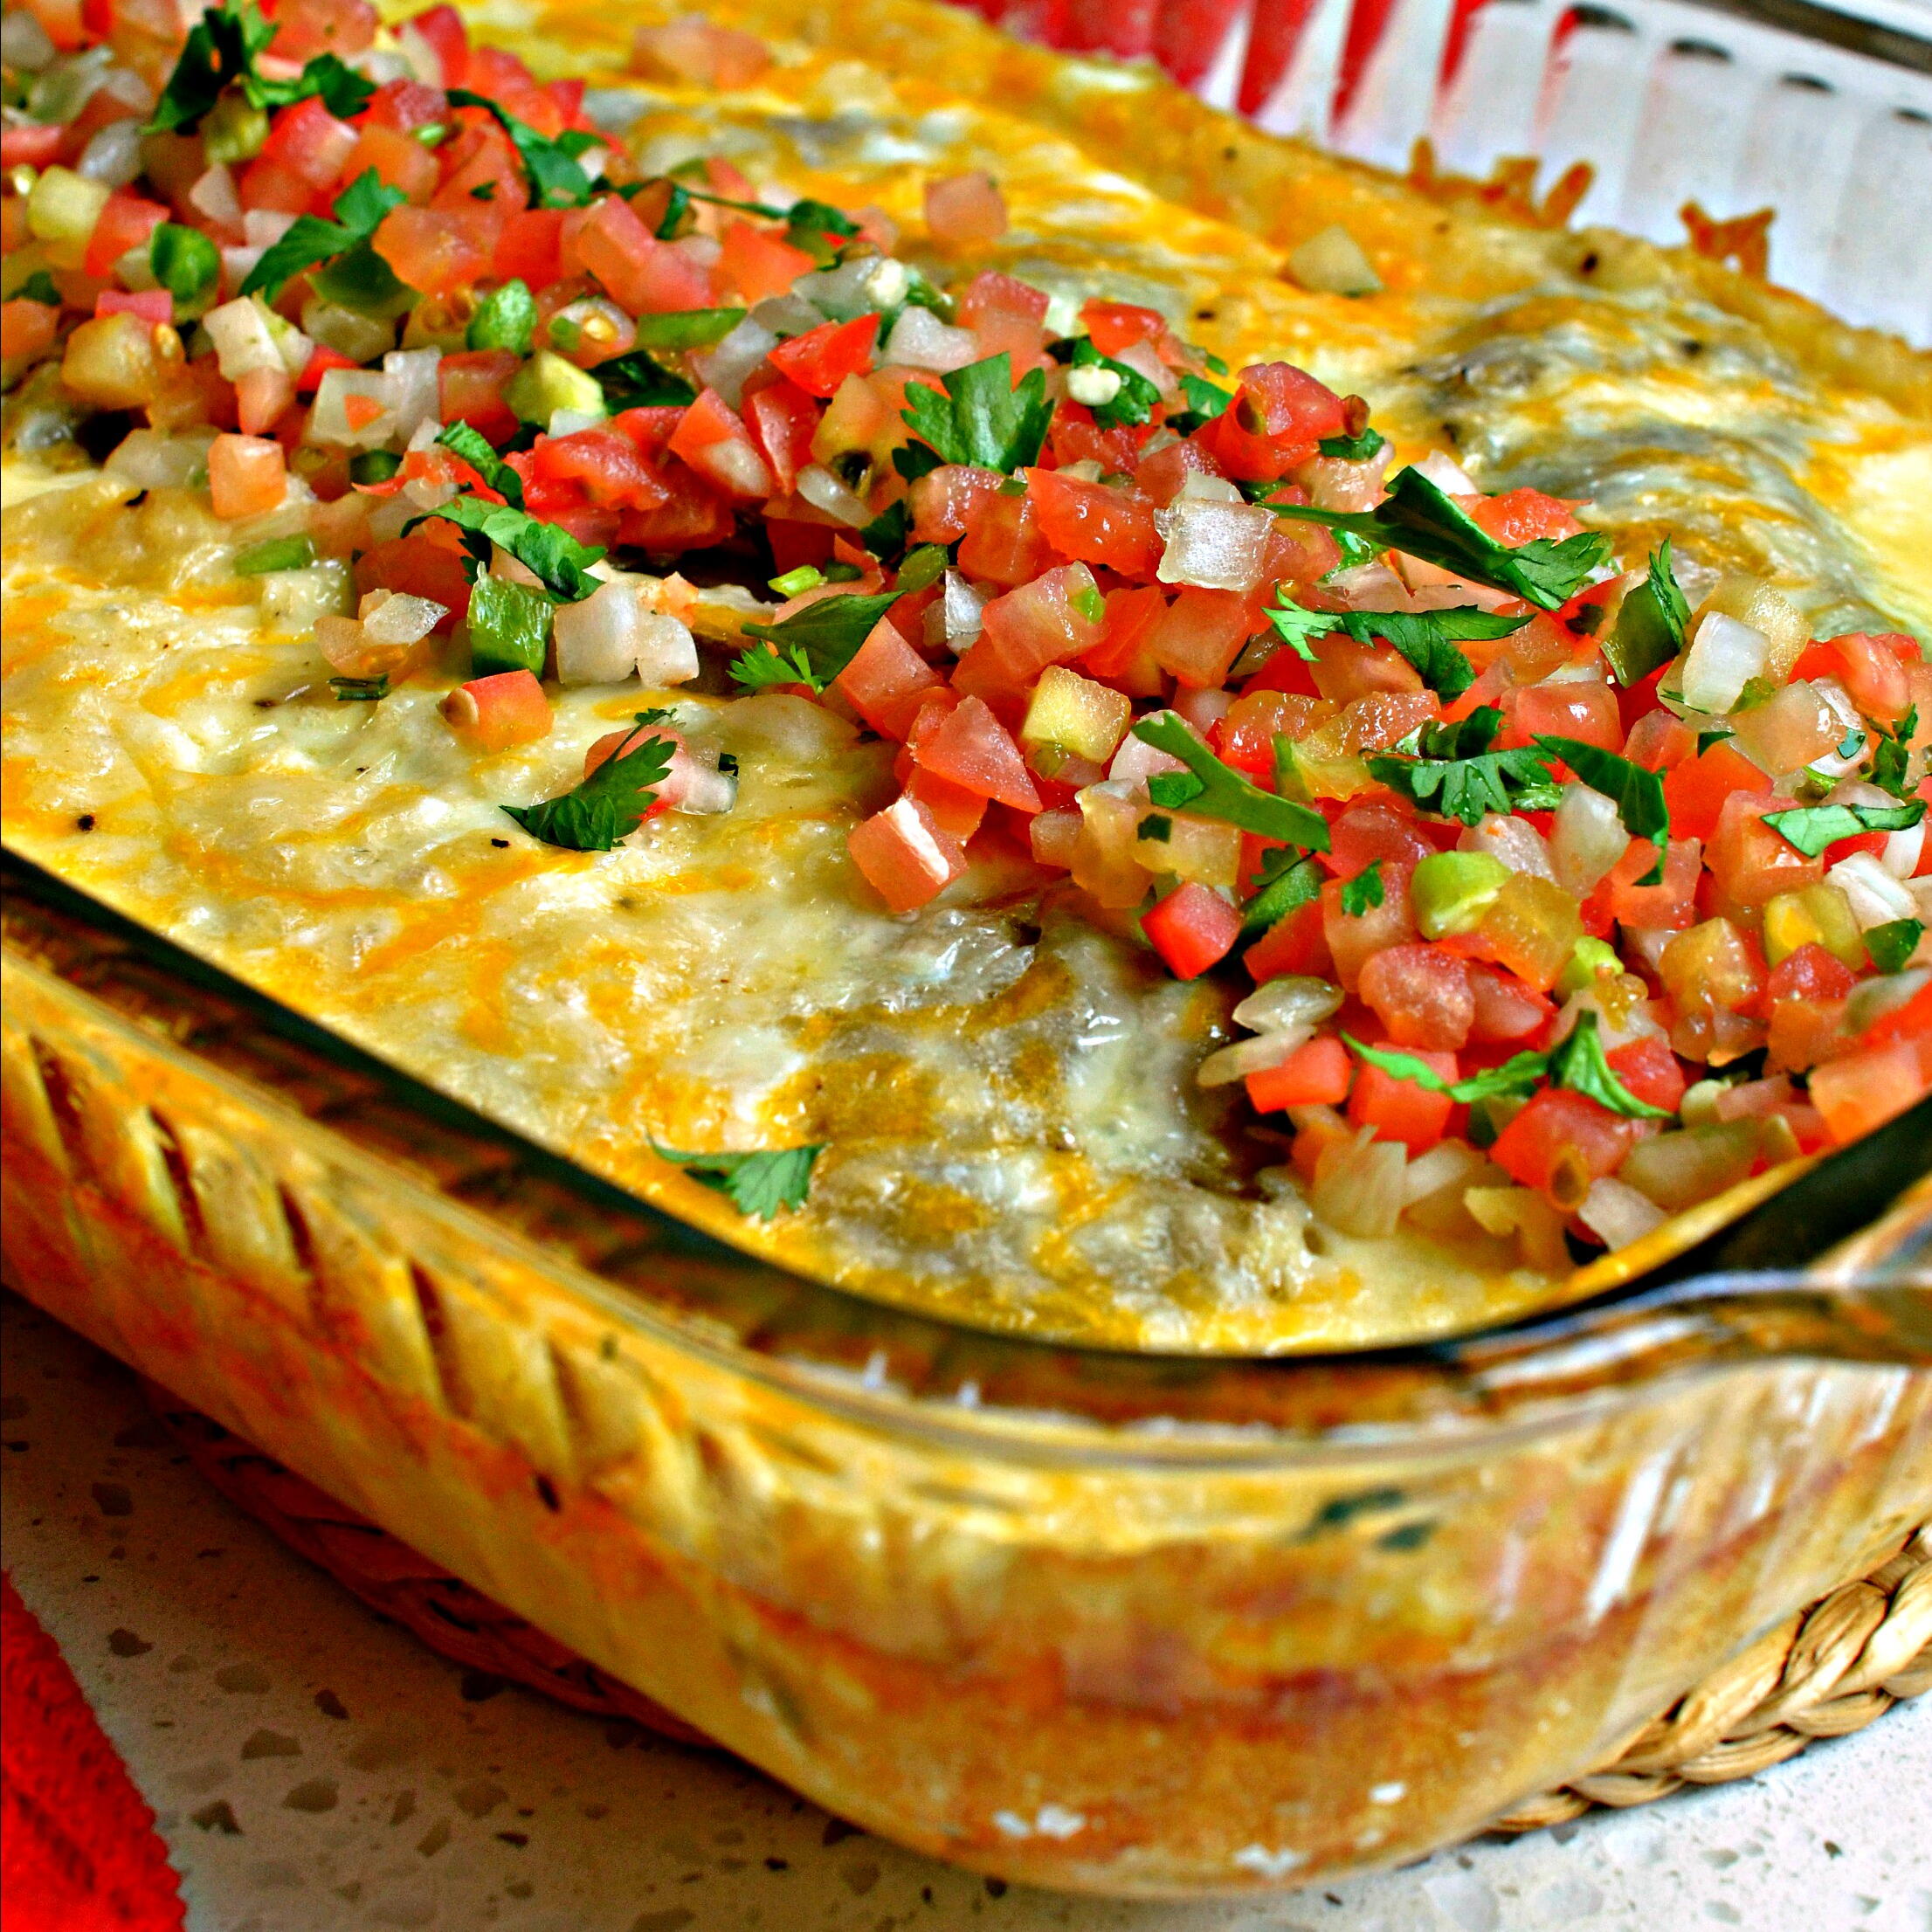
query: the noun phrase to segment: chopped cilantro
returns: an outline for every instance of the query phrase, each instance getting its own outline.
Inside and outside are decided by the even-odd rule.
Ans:
[[[1832,843],[1869,831],[1897,831],[1919,824],[1925,812],[1924,800],[1915,799],[1890,807],[1860,804],[1828,804],[1765,813],[1763,819],[1792,846],[1808,857],[1818,857]]]
[[[590,372],[603,388],[607,410],[611,414],[639,407],[683,407],[695,400],[697,392],[692,383],[664,367],[645,350],[636,349],[599,362]]]
[[[538,315],[535,301],[527,284],[521,279],[512,279],[486,294],[472,317],[466,332],[466,346],[469,350],[507,349],[522,356],[530,354]]]
[[[1548,1075],[1549,1055],[1528,1052],[1519,1053],[1504,1064],[1451,1083],[1418,1056],[1397,1050],[1370,1046],[1344,1033],[1343,1040],[1363,1060],[1397,1079],[1414,1084],[1428,1091],[1446,1094],[1460,1104],[1469,1104],[1501,1095],[1525,1094]]]
[[[252,0],[224,0],[224,4],[204,13],[188,32],[183,49],[144,132],[193,132],[230,85],[254,78],[254,61],[275,37],[275,24],[264,19]]]
[[[512,507],[521,509],[524,501],[521,478],[500,457],[489,440],[466,421],[459,420],[442,428],[435,439],[438,445],[447,448],[469,465],[486,485],[504,497]]]
[[[642,823],[656,797],[654,788],[666,778],[675,746],[670,739],[647,734],[652,714],[639,714],[638,726],[615,753],[569,792],[532,806],[500,808],[534,838],[562,849],[590,852],[609,851]]]
[[[317,553],[313,540],[306,535],[292,535],[266,541],[238,555],[233,564],[238,576],[254,576],[307,568],[314,563]]]
[[[361,174],[334,202],[335,222],[307,215],[299,217],[284,234],[264,252],[238,291],[240,296],[259,293],[273,302],[291,279],[315,266],[365,247],[390,211],[407,201],[403,190],[383,183],[374,168]],[[392,281],[394,274],[381,265]]]
[[[1137,838],[1160,843],[1170,842],[1172,835],[1173,823],[1171,818],[1163,814],[1149,813],[1140,820],[1136,828]]]
[[[1447,742],[1440,732],[1423,734],[1418,744],[1419,756],[1372,755],[1366,761],[1370,776],[1423,809],[1474,827],[1487,813],[1508,814],[1521,809],[1549,809],[1561,800],[1552,773],[1534,749],[1466,752],[1464,743],[1492,744],[1501,718],[1495,707],[1481,707],[1455,728],[1457,738]]]
[[[605,555],[604,548],[583,545],[559,527],[541,521],[510,505],[490,505],[476,498],[460,496],[404,526],[404,534],[431,516],[449,521],[463,532],[465,545],[479,570],[489,569],[494,547],[503,549],[536,575],[555,602],[574,602],[588,597],[598,589],[601,581],[590,574],[590,567]]]
[[[1700,731],[1696,735],[1695,755],[1700,757],[1715,745],[1734,737],[1735,734],[1730,728],[1722,726]]]
[[[1284,596],[1279,606],[1268,608],[1265,613],[1284,645],[1308,663],[1318,661],[1309,641],[1338,628],[1340,614],[1307,610]]]
[[[1389,484],[1387,498],[1371,513],[1347,513],[1269,502],[1266,505],[1278,515],[1322,523],[1339,534],[1346,532],[1382,550],[1396,549],[1479,583],[1509,592],[1549,611],[1562,608],[1608,554],[1608,540],[1597,532],[1584,532],[1563,540],[1539,539],[1512,548],[1492,537],[1438,485],[1411,466],[1397,473]]]
[[[1367,461],[1377,455],[1386,445],[1386,438],[1373,428],[1364,427],[1358,434],[1322,438],[1317,445],[1320,456],[1350,462]]]
[[[1840,758],[1848,759],[1855,757],[1863,749],[1866,742],[1866,733],[1854,724],[1848,728],[1845,737],[1840,742],[1835,755]]]
[[[747,623],[742,629],[762,642],[742,653],[731,668],[737,682],[754,688],[776,682],[804,682],[821,690],[849,664],[875,625],[901,593],[892,591],[873,595],[843,593],[818,599],[774,625]],[[788,666],[783,676],[771,676],[766,658]]]
[[[1178,381],[1187,404],[1185,411],[1168,414],[1167,426],[1183,435],[1221,416],[1232,401],[1232,394],[1194,373],[1179,372]]]
[[[859,533],[859,541],[867,551],[882,561],[887,561],[903,550],[910,535],[911,520],[906,500],[900,499],[889,505],[880,515],[862,528]]]
[[[1101,355],[1088,337],[1082,336],[1073,341],[1070,360],[1073,369],[1098,368],[1118,376],[1120,386],[1112,402],[1091,406],[1095,422],[1102,427],[1136,426],[1147,423],[1162,399],[1160,390],[1152,381],[1128,365]]]
[[[1258,888],[1243,909],[1243,939],[1258,939],[1288,914],[1318,897],[1325,873],[1314,859],[1301,856],[1291,848],[1272,848],[1264,854]]]
[[[1370,863],[1363,871],[1342,885],[1340,895],[1341,908],[1349,917],[1359,919],[1364,917],[1370,909],[1381,907],[1384,903],[1385,891],[1381,871],[1382,863],[1379,859]]]
[[[1671,1111],[1648,1104],[1630,1093],[1608,1064],[1599,1031],[1597,1011],[1585,1006],[1577,1011],[1572,1031],[1549,1052],[1549,1073],[1554,1083],[1591,1098],[1612,1112],[1631,1118],[1664,1120],[1673,1118]]]
[[[287,80],[270,79],[252,73],[244,80],[244,91],[253,107],[270,108],[285,107],[312,96],[319,96],[331,115],[345,121],[362,112],[376,92],[376,86],[333,53],[326,52],[309,59],[300,75]]]
[[[811,1171],[825,1143],[779,1150],[758,1150],[739,1153],[686,1153],[652,1142],[653,1151],[661,1158],[685,1169],[694,1180],[728,1196],[742,1215],[769,1221],[781,1208],[795,1210],[803,1204],[808,1194]]]
[[[29,300],[58,308],[62,306],[62,297],[50,273],[45,269],[37,269],[23,282],[11,299]]]
[[[1254,833],[1307,850],[1327,851],[1330,841],[1328,824],[1318,812],[1262,790],[1211,753],[1176,715],[1157,715],[1136,721],[1132,731],[1139,740],[1180,760],[1190,769],[1184,773],[1156,773],[1149,779],[1149,797],[1157,807],[1222,820]]]
[[[1650,557],[1647,580],[1625,596],[1613,631],[1602,641],[1603,652],[1620,683],[1629,687],[1680,654],[1690,614],[1689,606],[1673,576],[1670,542],[1667,537]]]
[[[515,148],[531,188],[532,206],[542,209],[583,206],[592,198],[592,181],[579,164],[578,156],[604,144],[598,136],[583,130],[567,129],[553,140],[544,136],[487,97],[464,88],[451,88],[446,94],[452,105],[482,109],[495,118]]]
[[[1532,741],[1538,750],[1569,765],[1582,783],[1616,804],[1621,825],[1634,837],[1653,841],[1658,848],[1657,864],[1637,884],[1646,886],[1662,883],[1663,851],[1669,834],[1669,816],[1660,775],[1632,761],[1593,745],[1565,736],[1538,735]]]
[[[1882,974],[1901,972],[1914,956],[1926,928],[1922,921],[1910,917],[1883,923],[1866,929],[1863,935],[1865,946],[1874,967]]]
[[[1416,670],[1426,687],[1447,700],[1457,698],[1474,682],[1476,673],[1466,655],[1456,647],[1455,640],[1494,640],[1513,634],[1528,622],[1528,618],[1488,614],[1473,606],[1457,607],[1418,613],[1353,611],[1340,615],[1338,627],[1358,642],[1386,641]]]
[[[902,419],[935,452],[942,463],[975,466],[1008,473],[1037,462],[1053,411],[1053,404],[1045,397],[1044,372],[1032,369],[1016,390],[1011,382],[1011,356],[1004,350],[997,355],[943,375],[944,395],[921,383],[908,385]]]
[[[1874,727],[1876,735],[1870,776],[1872,783],[1902,800],[1911,797],[1908,783],[1911,739],[1915,735],[1918,721],[1917,707],[1914,704],[1889,733],[1881,727]]]

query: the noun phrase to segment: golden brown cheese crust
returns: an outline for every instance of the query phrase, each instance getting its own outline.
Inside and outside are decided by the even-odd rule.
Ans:
[[[266,631],[228,562],[259,530],[217,525],[190,497],[159,491],[134,508],[112,482],[86,478],[9,516],[6,836],[18,848],[436,1085],[727,1237],[869,1293],[963,1319],[1120,1345],[1264,1349],[1433,1333],[1523,1308],[1550,1287],[1494,1243],[1359,1242],[1313,1225],[1269,1135],[1239,1128],[1192,1070],[1226,1031],[1227,995],[1168,980],[1142,955],[1039,896],[1039,873],[984,864],[914,920],[886,915],[848,865],[845,833],[891,795],[888,750],[802,700],[566,691],[542,744],[486,758],[463,749],[432,714],[448,677],[405,687],[378,707],[331,704],[312,640]],[[991,265],[1065,293],[1153,301],[1232,364],[1283,352],[1370,398],[1405,456],[1448,443],[1488,488],[1525,482],[1597,503],[1593,515],[1632,551],[1667,528],[1693,562],[1773,576],[1823,631],[1932,618],[1915,559],[1931,555],[1932,441],[1905,362],[1872,389],[1848,389],[1795,311],[1754,316],[1701,269],[1635,244],[1546,231],[1439,204],[1385,178],[1238,128],[1158,82],[1019,49],[952,11],[875,0],[829,15],[844,43],[816,53],[794,45],[759,86],[734,99],[638,88],[649,111],[631,133],[656,165],[721,148],[750,176],[832,200],[881,204],[913,232],[928,176],[990,166],[1013,211],[1008,237],[970,264],[904,251],[946,280]],[[740,804],[723,818],[662,818],[638,848],[591,856],[532,846],[496,810],[564,789],[590,742],[649,701],[675,704],[680,729],[742,761]],[[650,1140],[686,1149],[826,1142],[807,1210],[764,1227],[653,1158]],[[1275,273],[1284,245],[1340,217],[1370,246],[1390,292],[1358,304],[1299,291]],[[614,41],[609,15],[571,9],[518,50],[556,72]],[[847,51],[869,31],[883,60],[935,35],[895,81]],[[769,6],[742,16],[762,31],[821,16]],[[1204,214],[1156,193],[1191,183]],[[1205,165],[1211,135],[1242,164]]]

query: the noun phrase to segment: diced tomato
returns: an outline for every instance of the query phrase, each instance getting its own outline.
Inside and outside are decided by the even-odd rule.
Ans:
[[[634,442],[615,429],[594,426],[560,438],[539,435],[531,452],[536,474],[549,482],[577,482],[591,504],[648,511],[668,502],[671,493],[648,466]]]
[[[58,159],[66,128],[59,123],[42,126],[9,123],[0,132],[0,165],[9,169],[20,166],[49,167]]]
[[[1528,487],[1520,487],[1493,496],[1480,496],[1462,502],[1472,520],[1498,542],[1515,548],[1538,539],[1561,539],[1578,533],[1580,528],[1572,514],[1575,504]]]
[[[1025,473],[1042,535],[1059,555],[1113,569],[1124,576],[1145,581],[1154,577],[1164,545],[1154,522],[1155,505],[1135,491],[1115,488],[1036,468]]]
[[[708,306],[711,296],[711,278],[696,259],[674,244],[658,240],[621,197],[605,195],[585,210],[568,212],[561,233],[561,259],[565,267],[575,266],[596,277],[622,307],[635,314],[666,313]]]
[[[1245,953],[1243,963],[1258,984],[1283,975],[1328,978],[1334,976],[1334,963],[1327,941],[1321,902],[1314,899],[1285,915]]]
[[[96,297],[95,310],[96,316],[123,313],[134,314],[155,327],[172,323],[174,297],[165,289],[132,293],[107,287]]]
[[[1305,734],[1325,708],[1321,700],[1268,689],[1254,689],[1252,685],[1221,719],[1215,735],[1218,755],[1238,769],[1272,783],[1275,767],[1274,740],[1279,735],[1293,738]]]
[[[742,420],[715,391],[707,387],[684,412],[666,447],[728,495],[747,501],[761,500],[772,493],[775,480],[755,445]]]
[[[449,113],[446,97],[441,88],[426,86],[412,78],[390,80],[380,86],[358,120],[362,127],[381,125],[405,133],[416,128],[444,121]]]
[[[728,224],[721,238],[723,250],[716,273],[721,288],[735,292],[747,307],[789,292],[793,282],[818,266],[813,257],[788,243],[769,227],[760,227],[741,217]]]
[[[1890,725],[1901,716],[1912,700],[1908,672],[1925,662],[1915,639],[1898,633],[1849,633],[1810,646],[1793,670],[1793,678],[1837,677],[1861,711],[1872,718]]]
[[[211,501],[215,514],[224,519],[237,519],[259,514],[279,507],[286,490],[287,480],[284,451],[279,442],[261,437],[231,434],[217,436],[208,452],[207,464]]]
[[[1007,353],[1016,376],[1042,363],[1047,298],[1045,292],[993,270],[982,271],[957,300],[957,325],[975,331],[983,357]]]
[[[1606,1062],[1627,1091],[1636,1099],[1674,1114],[1682,1101],[1687,1084],[1680,1064],[1664,1039],[1652,1034],[1606,1052]]]
[[[1338,1038],[1321,1037],[1305,1041],[1279,1066],[1246,1076],[1245,1084],[1251,1104],[1261,1113],[1300,1106],[1321,1105],[1339,1106],[1348,1096],[1353,1068],[1349,1054]]]
[[[8,360],[39,355],[52,344],[57,335],[60,311],[57,306],[17,298],[0,307],[0,355]]]
[[[819,419],[819,408],[809,394],[784,376],[774,376],[755,388],[748,382],[742,399],[742,417],[754,442],[775,475],[780,490],[788,494],[792,491],[799,471],[811,461],[811,444]]]
[[[1153,308],[1094,299],[1085,303],[1080,314],[1096,349],[1104,356],[1118,356],[1122,350],[1142,342],[1158,342],[1167,330],[1165,317]]]
[[[521,668],[469,680],[450,693],[439,708],[453,731],[485,751],[496,751],[538,741],[550,733],[554,716],[542,685],[533,672]]]
[[[1369,956],[1360,970],[1359,997],[1376,1012],[1388,1038],[1401,1046],[1454,1052],[1466,1045],[1474,1019],[1474,1000],[1466,962],[1444,949],[1424,942],[1390,946]]]
[[[445,631],[466,615],[471,590],[463,553],[432,535],[428,528],[373,546],[356,559],[355,566],[355,587],[360,594],[380,587],[424,597],[444,605],[450,614],[437,627]]]
[[[1344,434],[1348,415],[1342,399],[1308,373],[1287,362],[1268,362],[1243,368],[1235,397],[1225,411],[1196,433],[1229,476],[1254,480],[1274,480],[1315,453],[1315,445],[1322,438]]]
[[[490,260],[491,251],[478,240],[474,224],[452,213],[405,205],[391,210],[376,231],[371,245],[404,283],[426,295],[452,296],[475,281]]]
[[[1154,625],[1165,612],[1168,600],[1160,590],[1151,587],[1109,590],[1105,597],[1105,631],[1100,643],[1081,656],[1082,666],[1093,676],[1132,696],[1157,696],[1165,689],[1165,677],[1149,646]]]
[[[1442,1139],[1455,1105],[1447,1094],[1433,1090],[1365,1062],[1357,1068],[1349,1099],[1348,1117],[1355,1125],[1372,1128],[1377,1137],[1405,1143],[1413,1154]],[[1443,1080],[1452,1082],[1459,1076],[1454,1052],[1405,1047],[1397,1049],[1423,1062]],[[1391,1043],[1372,1042],[1386,1050]]]
[[[1726,741],[1720,741],[1698,756],[1675,766],[1664,778],[1664,790],[1674,838],[1708,840],[1716,830],[1725,803],[1734,793],[1769,794],[1772,780]]]
[[[377,24],[376,10],[369,0],[283,0],[281,4],[269,10],[278,28],[273,51],[278,59],[303,63],[327,52],[343,59],[367,50],[373,42]]]
[[[494,283],[521,279],[533,292],[541,292],[554,284],[561,275],[560,245],[564,210],[530,210],[510,214],[497,234],[489,274]]]
[[[494,442],[501,443],[515,433],[518,420],[503,398],[503,388],[520,367],[521,358],[508,349],[461,350],[444,355],[438,367],[440,414],[445,423],[465,422]]]
[[[972,577],[1008,586],[1020,586],[1042,573],[1055,561],[1053,551],[1038,524],[1038,514],[1031,496],[995,493],[983,500],[960,545],[958,568]]]
[[[1342,905],[1342,881],[1331,879],[1322,886],[1321,900],[1325,935],[1335,965],[1335,976],[1346,990],[1355,990],[1368,959],[1388,947],[1407,943],[1417,937],[1410,903],[1409,880],[1412,867],[1394,862],[1383,863],[1379,875],[1383,889],[1380,904],[1367,905],[1360,914],[1349,914]]]
[[[372,169],[383,183],[399,189],[413,204],[427,204],[437,187],[439,173],[438,157],[409,133],[379,122],[362,127],[342,172],[351,182]]]
[[[1331,850],[1318,857],[1334,876],[1352,879],[1379,860],[1411,867],[1436,852],[1437,845],[1421,829],[1414,817],[1389,797],[1370,797],[1348,804],[1331,821]]]
[[[245,211],[273,212],[297,215],[310,211],[318,198],[316,190],[299,174],[274,160],[259,155],[242,169],[236,185],[238,197]]]
[[[1237,592],[1184,584],[1149,633],[1149,648],[1156,663],[1185,684],[1209,690],[1221,687],[1252,631],[1248,601]]]
[[[909,912],[926,903],[967,869],[966,855],[960,843],[943,830],[928,807],[913,797],[903,797],[887,810],[859,824],[848,837],[849,851],[858,868],[894,913]]]
[[[1494,1045],[1527,1045],[1542,1032],[1555,1015],[1553,1002],[1511,973],[1492,965],[1473,963],[1469,966],[1468,980],[1473,999],[1472,1041]]]
[[[1418,673],[1399,653],[1381,642],[1361,644],[1338,630],[1316,638],[1312,645],[1316,661],[1309,667],[1315,687],[1322,696],[1342,705],[1377,693],[1415,693],[1425,688]]]
[[[1903,1112],[1927,1093],[1929,1080],[1922,1041],[1900,1039],[1839,1056],[1812,1070],[1809,1083],[1810,1095],[1836,1142],[1844,1146]]]
[[[1048,447],[1055,465],[1063,468],[1079,462],[1096,462],[1103,474],[1135,475],[1139,467],[1139,451],[1154,432],[1154,424],[1115,424],[1104,428],[1093,419],[1092,411],[1070,400],[1063,400],[1056,410],[1049,431]]]
[[[914,748],[914,757],[923,769],[968,790],[976,792],[1023,811],[1039,811],[1041,801],[1015,741],[982,700],[968,695]]]
[[[1651,887],[1637,883],[1656,866],[1656,847],[1648,840],[1636,839],[1586,903],[1586,924],[1592,907],[1599,908],[1604,917],[1629,928],[1684,930],[1695,919],[1695,895],[1701,875],[1701,846],[1697,839],[1673,838],[1668,844],[1661,882]]]
[[[833,396],[848,376],[864,374],[871,369],[880,321],[878,314],[868,314],[846,323],[827,322],[803,335],[781,342],[769,354],[769,362],[808,394],[826,400]]]
[[[1186,881],[1141,917],[1142,930],[1169,968],[1179,979],[1192,980],[1224,958],[1238,941],[1242,925],[1240,913],[1218,893],[1197,881]]]
[[[259,155],[298,176],[316,191],[328,187],[337,180],[358,143],[357,131],[331,114],[320,96],[310,95],[276,114]]]
[[[952,682],[961,693],[993,700],[1016,697],[1025,691],[1049,664],[1065,663],[1090,651],[1101,637],[1106,608],[1085,565],[1071,564],[1051,569],[989,603],[982,611],[983,634],[961,660]]]
[[[997,472],[968,466],[944,465],[915,480],[908,494],[914,540],[921,543],[937,542],[949,544],[962,537],[976,521],[988,500],[997,493],[1003,480]]]
[[[1586,1096],[1568,1089],[1550,1088],[1538,1093],[1506,1126],[1490,1150],[1491,1157],[1521,1185],[1542,1191],[1566,1212],[1575,1209],[1595,1180],[1614,1173],[1635,1139],[1635,1126]]]
[[[123,190],[110,194],[88,238],[82,271],[89,276],[103,279],[111,276],[120,258],[129,250],[148,244],[155,227],[169,218],[168,208]]]
[[[1342,556],[1333,534],[1318,525],[1280,519],[1268,538],[1261,583],[1250,597],[1263,604],[1273,600],[1275,586],[1287,583],[1311,584],[1339,567]],[[1264,620],[1257,614],[1253,628],[1259,629]]]
[[[870,727],[884,736],[903,741],[927,694],[943,681],[907,643],[896,628],[881,619],[834,682],[837,688]],[[938,775],[958,780],[958,772],[943,769]]]
[[[1626,723],[1626,737],[1622,755],[1646,769],[1659,772],[1668,771],[1695,756],[1696,736],[1689,726],[1662,707],[1635,714],[1623,700],[1627,693],[1619,697],[1620,712]]]
[[[942,829],[963,845],[982,826],[990,802],[986,797],[915,766],[909,771],[905,783],[906,793],[928,809]]]
[[[555,97],[535,82],[524,61],[504,50],[494,46],[471,47],[463,85],[470,90],[490,98],[512,115],[529,124],[539,135],[553,139],[564,129],[564,117]]]
[[[1508,694],[1515,702],[1505,707],[1508,721],[1499,742],[1512,749],[1528,746],[1537,735],[1565,735],[1612,752],[1619,751],[1625,736],[1616,695],[1606,684],[1558,682],[1524,687]]]
[[[461,18],[452,5],[439,4],[411,17],[407,25],[428,45],[442,68],[442,85],[446,87],[465,86],[468,69],[469,53],[466,34]]]
[[[1822,945],[1813,942],[1797,947],[1770,969],[1765,986],[1765,1001],[1771,1005],[1794,999],[1843,999],[1856,983],[1856,975]]]
[[[1759,907],[1781,893],[1799,890],[1823,879],[1824,859],[1806,857],[1762,820],[1766,811],[1777,809],[1775,801],[1762,794],[1739,792],[1727,799],[1706,854],[1706,865],[1721,892],[1735,906]]]
[[[1190,473],[1221,475],[1218,463],[1197,438],[1188,438],[1168,445],[1142,459],[1135,473],[1139,488],[1156,504],[1166,507],[1180,491]]]

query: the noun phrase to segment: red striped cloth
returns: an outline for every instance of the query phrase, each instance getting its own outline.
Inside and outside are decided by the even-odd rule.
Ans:
[[[8,1932],[181,1932],[184,1916],[177,1881],[154,1828],[154,1817],[97,1722],[55,1644],[24,1606],[8,1577],[0,1572],[0,1912]]]

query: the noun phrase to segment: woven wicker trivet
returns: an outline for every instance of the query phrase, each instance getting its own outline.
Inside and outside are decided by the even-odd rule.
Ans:
[[[1866,1578],[1848,1582],[1765,1635],[1635,1735],[1598,1770],[1515,1809],[1491,1828],[1515,1833],[1570,1821],[1597,1804],[1622,1808],[1653,1801],[1688,1784],[1710,1785],[1752,1776],[1804,1750],[1815,1738],[1842,1735],[1866,1726],[1897,1702],[1932,1689],[1932,1522],[1894,1548]],[[632,1722],[685,1743],[708,1744],[710,1740],[644,1695],[618,1681],[157,1386],[148,1385],[149,1400],[197,1469],[216,1488],[381,1614],[404,1625],[435,1651],[482,1673],[521,1684],[590,1715]]]

